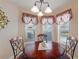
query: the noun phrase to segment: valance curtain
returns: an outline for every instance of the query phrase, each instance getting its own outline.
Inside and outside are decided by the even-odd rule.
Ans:
[[[55,20],[54,17],[55,16],[45,16],[41,18],[41,24],[52,24],[56,21],[53,20]]]
[[[40,18],[42,19],[39,19],[41,24],[48,24],[46,23],[51,24],[56,23],[57,25],[69,22],[71,20],[72,16],[72,14],[71,9],[69,9],[65,11],[56,15],[57,16],[44,16]],[[23,13],[23,15],[22,19],[25,24],[28,24],[32,22],[32,23],[36,25],[37,23],[38,25],[38,17],[37,16],[25,13]]]
[[[57,15],[56,16],[56,24],[62,24],[66,23],[70,21],[72,17],[71,9],[69,10],[68,10],[64,12]]]
[[[38,19],[37,16],[31,15],[32,14],[27,14],[23,13],[23,21],[25,24],[34,23],[32,24],[37,24],[38,23]]]

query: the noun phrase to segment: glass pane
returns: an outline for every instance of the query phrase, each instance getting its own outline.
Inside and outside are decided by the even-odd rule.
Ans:
[[[30,24],[25,24],[25,35],[27,42],[30,41],[35,41],[35,30],[36,26],[32,23],[28,23]]]
[[[44,25],[43,26],[43,30],[44,34],[48,35],[47,36],[47,41],[51,41],[52,39],[52,25],[51,25],[47,23]]]
[[[69,22],[61,25],[58,25],[59,27],[58,31],[59,29],[59,42],[65,44],[67,38],[69,33]]]

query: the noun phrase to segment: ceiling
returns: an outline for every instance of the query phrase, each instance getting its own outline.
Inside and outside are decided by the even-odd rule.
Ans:
[[[9,0],[10,2],[22,8],[24,8],[28,11],[30,11],[32,7],[33,6],[35,1],[40,1],[38,0]],[[57,8],[62,6],[62,5],[71,3],[72,0],[43,0],[49,2],[51,9],[54,10]],[[43,12],[44,10],[46,5],[43,5],[42,8]],[[39,7],[39,4],[38,5]]]

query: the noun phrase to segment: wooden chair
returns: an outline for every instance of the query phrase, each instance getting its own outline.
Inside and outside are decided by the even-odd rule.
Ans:
[[[69,59],[66,57],[65,56],[69,56],[70,58],[71,59],[75,58],[74,57],[75,48],[76,48],[78,41],[77,39],[72,37],[68,37],[66,41],[66,47],[63,54],[62,55],[59,59],[63,59],[64,56],[65,58],[65,59]]]
[[[14,38],[13,38],[10,40],[9,40],[12,47],[12,48],[14,55],[14,59],[28,59],[27,56],[26,57],[24,51],[25,53],[24,48],[23,38],[18,36]]]

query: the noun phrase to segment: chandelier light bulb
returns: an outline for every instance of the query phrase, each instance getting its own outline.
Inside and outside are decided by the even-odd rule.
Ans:
[[[38,16],[43,16],[43,14],[41,10],[38,14]]]
[[[52,13],[52,9],[48,6],[45,10],[45,13]]]
[[[39,10],[37,6],[33,6],[31,10],[33,12],[39,12]]]

